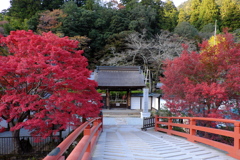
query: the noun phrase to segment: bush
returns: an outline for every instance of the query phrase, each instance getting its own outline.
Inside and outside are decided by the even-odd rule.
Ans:
[[[196,36],[198,35],[198,30],[193,26],[189,23],[187,22],[180,22],[182,23],[178,24],[174,30],[174,33],[178,34],[179,36],[186,37],[190,39],[192,39]]]

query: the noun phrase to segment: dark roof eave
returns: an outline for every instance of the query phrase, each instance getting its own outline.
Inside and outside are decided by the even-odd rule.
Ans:
[[[108,90],[106,89],[111,90],[121,90],[136,89],[142,89],[146,86],[120,86],[122,87],[118,86],[99,86],[96,88],[101,89],[103,89]]]

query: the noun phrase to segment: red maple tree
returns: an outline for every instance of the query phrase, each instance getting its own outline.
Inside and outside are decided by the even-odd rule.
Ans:
[[[46,137],[63,129],[66,129],[68,124],[79,124],[80,119],[77,116],[86,117],[93,117],[98,116],[101,105],[101,96],[96,90],[97,85],[95,81],[87,79],[90,77],[90,71],[86,68],[88,64],[86,58],[82,54],[83,50],[75,50],[78,46],[78,41],[69,40],[68,37],[60,38],[50,32],[37,35],[30,31],[12,31],[9,36],[0,38],[0,42],[1,46],[7,47],[10,54],[7,56],[0,56],[0,120],[6,120],[10,127],[13,137],[19,137],[20,128],[24,128],[30,131],[32,135],[38,135]],[[15,143],[17,147],[16,150],[20,152],[20,145],[19,138],[16,138]],[[54,125],[61,126],[53,130]]]
[[[215,44],[212,44],[205,40],[200,46],[200,53],[195,52],[189,53],[187,51],[187,46],[182,45],[185,49],[180,57],[166,61],[166,67],[164,73],[165,77],[159,79],[164,84],[162,88],[163,89],[164,97],[171,112],[177,115],[193,116],[214,117],[223,118],[230,117],[235,119],[240,117],[240,44],[235,42],[234,43],[234,38],[230,33],[226,32],[222,34],[217,35]]]

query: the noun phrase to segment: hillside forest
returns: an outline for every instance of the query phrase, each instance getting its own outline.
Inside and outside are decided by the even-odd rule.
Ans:
[[[222,32],[224,28],[228,28],[228,32],[232,33],[235,37],[235,41],[239,41],[240,29],[240,0],[189,0],[182,4],[177,8],[171,0],[161,1],[163,0],[144,0],[140,1],[134,0],[122,0],[118,1],[114,0],[108,1],[90,0],[10,0],[11,6],[8,10],[3,10],[0,14],[0,33],[6,36],[12,31],[19,30],[31,30],[38,34],[50,31],[60,37],[68,36],[70,39],[79,41],[78,50],[84,50],[84,56],[88,59],[89,69],[93,70],[96,66],[103,65],[109,65],[113,66],[124,65],[141,65],[145,71],[150,71],[149,77],[156,82],[163,73],[162,67],[164,59],[172,59],[181,55],[183,50],[182,44],[186,44],[189,51],[199,51],[198,44],[207,39],[211,38],[214,34],[218,34]],[[4,55],[9,53],[2,47],[0,53]]]

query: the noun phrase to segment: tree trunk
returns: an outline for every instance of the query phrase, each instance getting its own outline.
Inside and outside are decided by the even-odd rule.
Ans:
[[[17,154],[23,153],[23,149],[21,145],[22,145],[20,139],[20,129],[12,131],[13,142],[14,148],[15,153],[19,153]],[[23,120],[27,118],[28,115],[30,115],[30,111],[26,111],[28,112],[23,112],[18,119],[19,120],[13,120],[10,122],[9,123],[10,128],[14,127],[16,124],[17,123],[23,122]],[[15,121],[17,122],[14,122]]]
[[[20,130],[16,130],[12,132],[13,142],[14,148],[14,152],[18,154],[21,154],[22,152],[22,150],[20,140]]]

